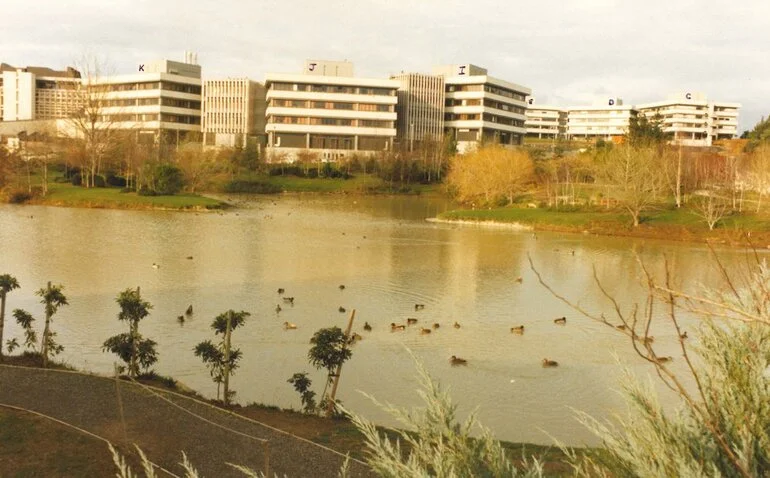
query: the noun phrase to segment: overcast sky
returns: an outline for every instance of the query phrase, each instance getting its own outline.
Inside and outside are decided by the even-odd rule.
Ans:
[[[741,103],[740,131],[749,128],[770,111],[770,4],[767,0],[701,1],[669,0],[526,0],[455,0],[227,0],[196,2],[189,0],[0,0],[0,61],[17,66],[35,65],[62,68],[88,53],[105,58],[117,74],[136,71],[139,63],[158,58],[182,60],[185,50],[196,51],[205,78],[248,76],[261,82],[266,72],[300,72],[306,58],[353,61],[356,75],[382,77],[402,71],[430,72],[435,64],[473,63],[488,69],[490,75],[532,88],[537,103],[569,106],[589,103],[597,97],[618,96],[628,105],[661,99],[674,92],[704,92],[711,99]]]

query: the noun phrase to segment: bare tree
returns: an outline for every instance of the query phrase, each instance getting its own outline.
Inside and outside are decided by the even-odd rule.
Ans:
[[[657,149],[653,147],[633,147],[629,145],[621,145],[613,148],[602,155],[599,168],[599,172],[603,180],[614,187],[615,193],[632,218],[634,227],[639,226],[641,213],[649,208],[655,203],[655,194],[662,182],[662,176],[657,164]]]
[[[700,196],[693,201],[692,212],[699,217],[705,220],[710,230],[714,229],[717,223],[725,217],[729,211],[729,206],[728,201],[724,198],[714,194],[711,190],[704,195]]]
[[[751,163],[750,170],[754,185],[758,193],[756,212],[759,212],[762,202],[762,198],[770,186],[770,145],[763,144],[754,149],[751,155]]]

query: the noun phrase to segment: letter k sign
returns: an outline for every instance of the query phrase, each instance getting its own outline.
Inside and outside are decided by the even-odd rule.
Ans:
[[[140,72],[144,72],[144,64],[140,64],[138,69]]]

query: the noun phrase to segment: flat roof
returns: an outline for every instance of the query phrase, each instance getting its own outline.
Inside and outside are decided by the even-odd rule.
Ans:
[[[265,85],[275,82],[287,82],[309,84],[340,85],[343,86],[359,86],[389,88],[398,89],[401,85],[400,81],[388,79],[350,77],[297,74],[267,73],[265,80]]]
[[[489,75],[480,75],[462,76],[457,75],[453,76],[445,76],[445,84],[473,84],[488,83],[519,92],[531,95],[532,91],[530,88],[511,82],[506,81]]]

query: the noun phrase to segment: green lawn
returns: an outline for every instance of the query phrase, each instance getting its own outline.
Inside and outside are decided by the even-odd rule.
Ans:
[[[335,193],[368,194],[405,193],[410,194],[420,194],[440,192],[441,184],[428,184],[412,183],[402,189],[397,183],[391,184],[373,175],[358,173],[349,179],[333,178],[306,178],[289,175],[283,176],[271,176],[258,174],[242,175],[235,178],[237,180],[261,182],[279,187],[283,191],[292,192]]]
[[[192,194],[179,194],[171,196],[140,196],[133,192],[123,193],[117,188],[85,188],[64,183],[50,183],[48,196],[34,199],[34,203],[61,206],[107,208],[144,209],[214,209],[223,207],[223,202],[210,198]]]

